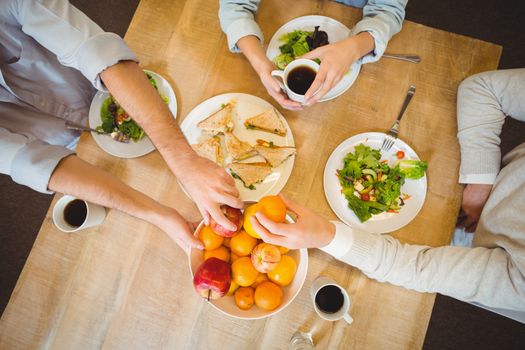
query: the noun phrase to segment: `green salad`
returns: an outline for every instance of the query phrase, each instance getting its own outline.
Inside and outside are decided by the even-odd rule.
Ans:
[[[329,44],[328,40],[328,36],[326,32],[319,30],[319,26],[316,26],[314,31],[295,30],[289,33],[282,35],[279,40],[285,43],[279,47],[281,54],[275,57],[274,61],[279,69],[283,70],[285,67],[297,57],[301,56],[318,47]],[[315,60],[319,63],[321,61]]]
[[[133,120],[116,100],[111,94],[109,97],[104,100],[101,107],[100,114],[102,124],[96,127],[96,130],[108,133],[110,133],[113,139],[120,142],[129,142],[130,139],[136,142],[142,139],[145,134],[143,129]],[[153,87],[158,91],[157,81],[149,74],[145,73]],[[160,95],[166,104],[169,104],[169,99],[165,96]]]
[[[361,222],[365,222],[373,216],[385,212],[397,213],[411,196],[401,193],[401,188],[407,179],[418,179],[424,177],[428,162],[416,160],[399,160],[392,168],[387,161],[381,161],[381,154],[379,150],[371,148],[363,144],[358,144],[353,152],[348,153],[344,159],[344,167],[336,171],[342,188],[342,192],[347,200],[349,208],[352,209]]]

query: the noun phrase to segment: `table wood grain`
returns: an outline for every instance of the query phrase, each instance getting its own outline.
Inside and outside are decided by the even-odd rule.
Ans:
[[[200,299],[193,290],[186,254],[163,233],[151,225],[111,209],[101,226],[73,234],[61,233],[51,222],[51,206],[0,323],[0,349],[286,349],[291,335],[297,330],[312,331],[318,349],[418,349],[422,347],[435,296],[372,281],[358,271],[317,250],[310,250],[310,265],[305,285],[293,303],[276,316],[264,320],[246,321],[227,318]],[[418,54],[423,58],[420,64],[384,59],[376,63],[364,65],[354,86],[339,98],[298,112],[281,110],[292,128],[298,149],[294,170],[283,192],[293,199],[314,209],[330,219],[335,218],[324,197],[322,182],[323,169],[332,150],[348,137],[361,132],[387,130],[394,120],[409,85],[416,84],[417,92],[401,124],[400,136],[417,151],[421,158],[429,161],[427,198],[423,208],[414,221],[392,234],[404,242],[434,246],[448,245],[460,205],[461,189],[457,183],[460,157],[456,133],[456,91],[461,80],[475,73],[496,68],[501,54],[500,46],[405,21],[402,31],[392,39],[388,47],[388,52]],[[230,53],[218,21],[218,0],[169,1],[142,0],[125,37],[144,67],[162,74],[173,86],[179,102],[178,121],[182,120],[197,104],[214,95],[230,92],[242,92],[259,96],[276,106],[243,56]],[[199,220],[198,210],[182,192],[158,152],[136,159],[121,159],[110,156],[97,147],[90,135],[84,134],[77,149],[80,157],[114,174],[133,187],[178,210],[189,220]],[[264,0],[257,16],[267,40],[284,23],[298,16],[313,14],[330,16],[351,27],[361,18],[361,11],[329,1],[300,0],[295,2]],[[326,322],[316,316],[308,292],[311,282],[320,274],[332,277],[347,289],[352,301],[351,312],[355,320],[351,327],[342,322]]]

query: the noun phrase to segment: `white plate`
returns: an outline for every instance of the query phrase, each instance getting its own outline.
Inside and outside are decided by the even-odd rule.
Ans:
[[[128,144],[115,141],[110,136],[91,132],[96,143],[106,152],[114,156],[124,158],[133,158],[142,156],[153,151],[155,147],[146,134],[138,143],[131,140]],[[148,70],[143,70],[148,73],[156,80],[159,93],[164,96],[168,96],[169,102],[168,106],[174,117],[176,119],[177,111],[177,102],[175,94],[168,81],[158,74]],[[89,126],[94,129],[102,123],[100,115],[100,110],[103,102],[110,94],[98,91],[92,101],[89,112]]]
[[[385,212],[373,216],[367,221],[362,224],[352,210],[348,207],[348,203],[341,191],[342,187],[336,174],[336,170],[343,168],[343,161],[345,157],[349,152],[353,152],[356,146],[362,143],[374,149],[380,149],[385,134],[376,132],[369,132],[352,136],[339,145],[332,153],[329,158],[325,167],[323,183],[325,195],[329,204],[334,212],[340,219],[351,227],[372,233],[385,233],[394,231],[406,225],[415,218],[422,207],[426,196],[427,184],[426,175],[419,180],[406,179],[405,184],[401,187],[401,192],[409,195],[412,197],[405,201],[405,205],[399,210],[399,213],[389,213]],[[400,139],[397,139],[390,151],[386,153],[382,152],[382,160],[387,159],[391,165],[396,161],[396,152],[400,150],[405,152],[405,159],[420,159],[413,149]]]
[[[269,109],[275,107],[261,98],[251,95],[240,93],[228,93],[215,96],[201,103],[192,110],[186,117],[181,125],[181,129],[190,144],[197,144],[204,138],[209,137],[197,127],[198,123],[220,109],[222,104],[226,104],[232,99],[236,101],[236,107],[237,117],[234,121],[234,128],[233,133],[241,140],[254,145],[257,139],[262,139],[274,142],[275,145],[282,146],[295,146],[293,136],[290,128],[284,117],[278,112],[282,119],[287,129],[287,133],[284,137],[271,133],[255,130],[247,130],[243,124],[245,120]],[[292,156],[279,166],[272,169],[273,171],[263,182],[255,185],[255,190],[246,189],[240,180],[235,179],[236,185],[239,191],[241,200],[246,201],[257,201],[261,198],[267,195],[275,195],[279,193],[285,185],[292,172],[295,156]],[[243,161],[244,162],[255,162],[266,161],[260,155]],[[221,147],[224,156],[225,152],[224,137],[221,136]],[[228,158],[225,158],[225,164],[228,163]]]
[[[278,29],[269,42],[266,54],[269,59],[272,60],[281,53],[278,47],[285,44],[278,39],[285,34],[297,30],[314,31],[315,26],[320,26],[320,30],[327,32],[329,42],[334,43],[340,41],[349,37],[351,30],[341,23],[329,17],[313,15],[296,18],[286,23]],[[350,88],[356,80],[361,66],[359,61],[353,64],[350,70],[335,87],[330,90],[324,97],[319,100],[321,102],[330,100],[335,98],[342,94]]]
[[[242,319],[260,319],[268,317],[278,313],[287,307],[296,297],[304,284],[308,270],[308,250],[304,249],[292,250],[287,253],[297,262],[297,270],[293,280],[287,287],[281,287],[283,292],[282,302],[280,306],[274,310],[268,311],[259,308],[255,305],[248,310],[241,310],[236,305],[233,296],[225,296],[217,300],[211,300],[210,304],[219,311],[231,317]],[[190,249],[188,256],[191,275],[192,277],[204,260],[204,252],[196,249]],[[197,235],[204,225],[202,221],[195,231],[194,235]]]

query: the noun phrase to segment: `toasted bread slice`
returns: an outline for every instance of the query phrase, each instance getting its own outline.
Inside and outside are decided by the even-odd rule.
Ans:
[[[247,119],[244,124],[248,129],[256,129],[264,131],[269,132],[282,136],[286,135],[287,130],[281,118],[276,110],[273,108],[253,117]]]
[[[224,160],[222,156],[220,141],[219,137],[213,137],[199,143],[199,144],[192,145],[193,149],[197,152],[197,154],[201,156],[209,159],[218,164],[222,166]]]
[[[215,135],[222,133],[230,132],[233,128],[234,125],[233,120],[233,113],[234,103],[230,102],[219,110],[197,124],[197,127],[203,130],[211,133]]]
[[[267,160],[270,165],[274,168],[278,166],[291,156],[296,153],[296,147],[281,146],[277,146],[270,142],[263,140],[259,139],[254,147],[255,151]]]
[[[249,143],[239,140],[233,133],[227,132],[225,134],[225,142],[226,148],[228,153],[232,156],[233,160],[237,160],[237,161],[249,158],[258,154]]]
[[[233,177],[239,179],[243,182],[244,186],[250,189],[255,189],[254,185],[263,181],[266,177],[272,173],[271,166],[266,162],[257,162],[253,163],[232,163],[227,166],[230,170]]]

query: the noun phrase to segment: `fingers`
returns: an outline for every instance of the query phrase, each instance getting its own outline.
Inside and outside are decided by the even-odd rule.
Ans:
[[[264,226],[262,226],[256,217],[252,216],[250,220],[254,229],[259,235],[263,240],[264,242],[277,245],[284,245],[284,237],[273,234],[267,230]]]
[[[211,206],[208,211],[211,217],[220,225],[227,229],[232,231],[237,229],[237,226],[230,222],[223,213],[218,204]]]
[[[241,209],[244,207],[244,203],[236,196],[231,195],[227,194],[224,194],[219,197],[219,202],[234,208]]]
[[[324,48],[323,47],[319,47],[297,58],[311,59],[311,60],[319,58],[319,59],[322,58],[324,50]]]
[[[278,195],[283,201],[286,207],[297,216],[302,215],[304,211],[304,207],[292,201],[286,197],[282,193]]]
[[[334,85],[335,77],[331,74],[333,73],[329,72],[321,87],[318,91],[313,94],[311,98],[306,100],[306,104],[310,105],[315,103],[329,92],[335,84]]]
[[[322,65],[319,71],[317,72],[316,77],[308,90],[305,94],[305,100],[308,104],[308,102],[317,92],[323,85],[327,77],[328,72],[328,68],[324,68],[327,67]]]
[[[291,226],[289,224],[279,223],[273,221],[268,218],[263,214],[261,212],[257,212],[255,215],[260,224],[275,235],[284,236],[288,235],[289,234],[289,230]]]
[[[302,110],[303,106],[299,103],[295,101],[290,100],[287,96],[281,89],[277,82],[273,79],[275,84],[277,85],[277,88],[274,92],[273,86],[270,88],[268,88],[268,93],[284,108],[291,110]]]

